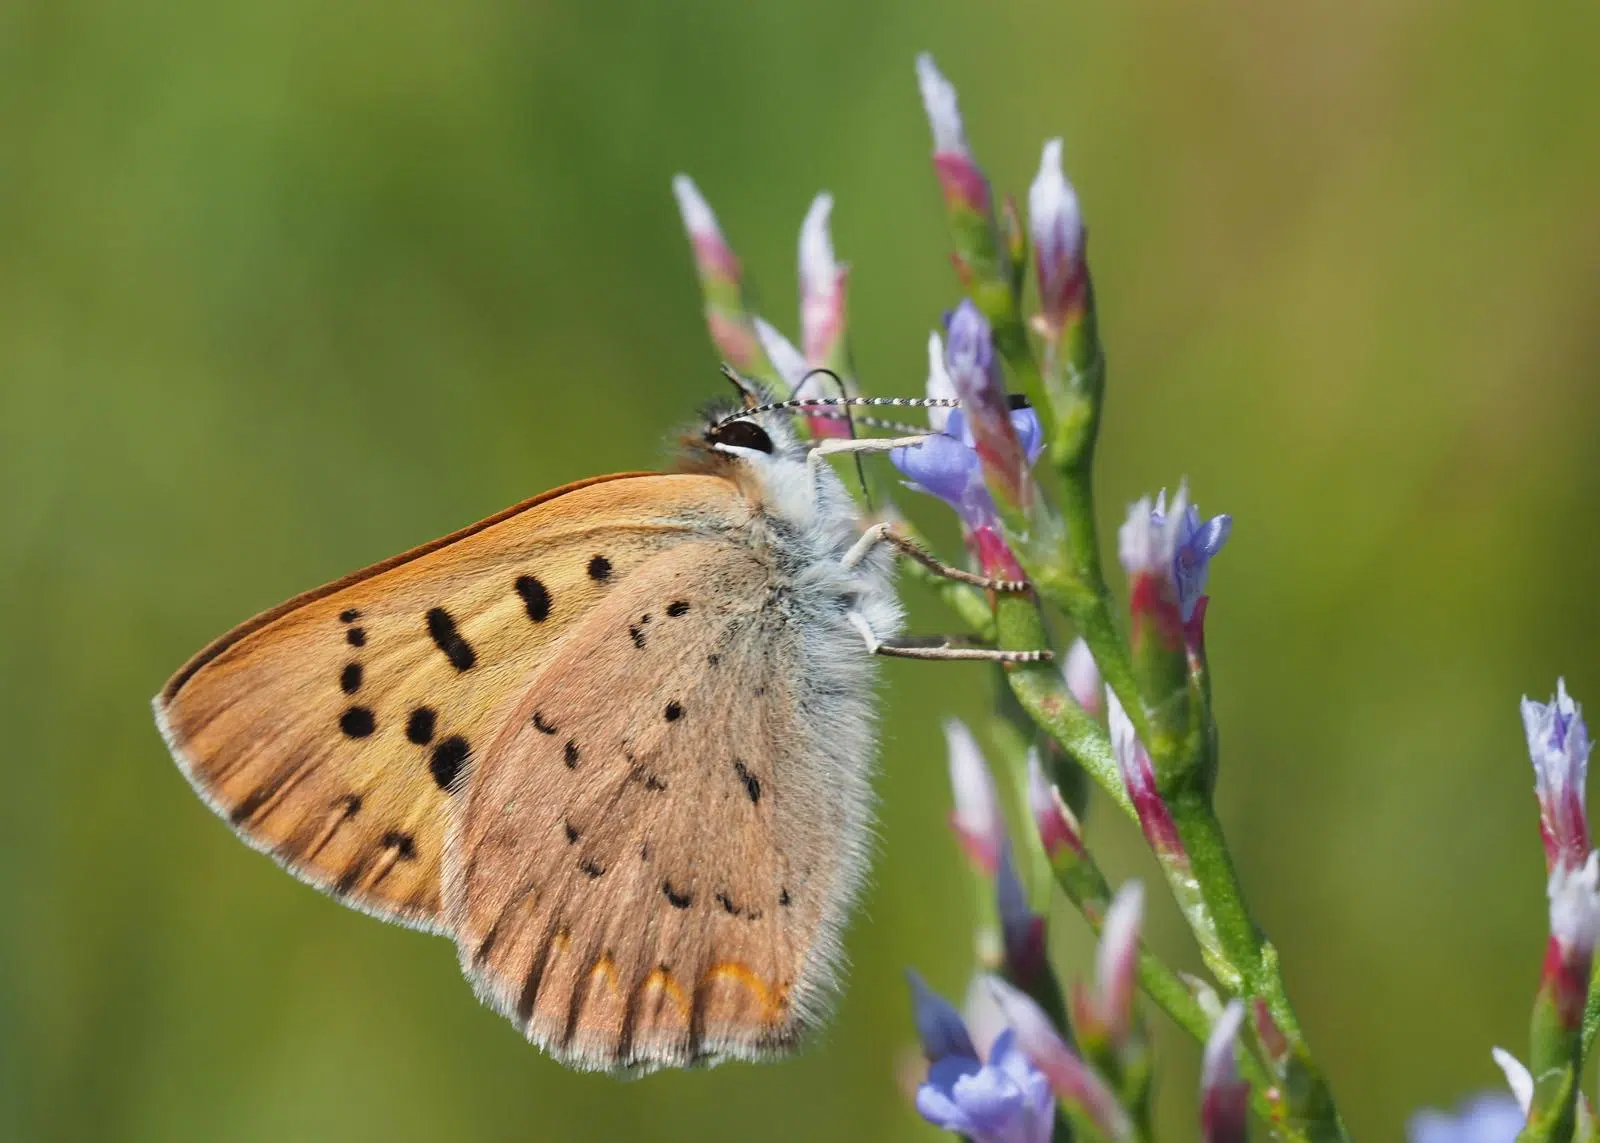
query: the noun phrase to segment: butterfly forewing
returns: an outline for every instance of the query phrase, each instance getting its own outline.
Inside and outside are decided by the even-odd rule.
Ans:
[[[732,541],[682,544],[649,560],[585,615],[579,632],[540,670],[502,734],[485,751],[447,846],[445,914],[480,994],[561,1060],[580,1067],[639,1070],[726,1057],[757,1058],[788,1048],[826,1005],[837,955],[837,924],[854,888],[843,867],[867,800],[862,791],[828,788],[829,767],[809,735],[794,681],[801,677],[801,636],[786,617],[769,554]]]
[[[155,701],[158,720],[178,763],[203,797],[253,845],[271,853],[298,876],[370,912],[423,927],[439,926],[441,857],[451,805],[471,783],[472,771],[542,664],[552,659],[569,634],[639,568],[685,540],[735,526],[749,510],[728,481],[701,475],[624,474],[557,489],[459,533],[286,603],[215,641],[174,676]]]

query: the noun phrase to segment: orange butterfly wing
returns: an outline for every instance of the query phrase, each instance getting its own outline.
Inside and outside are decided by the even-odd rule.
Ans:
[[[632,473],[606,476],[553,490],[452,535],[302,595],[239,626],[195,655],[154,699],[157,722],[180,767],[201,796],[245,839],[309,883],[375,915],[423,928],[439,929],[441,859],[453,802],[533,674],[617,581],[657,552],[747,519],[751,510],[732,483],[713,475]]]

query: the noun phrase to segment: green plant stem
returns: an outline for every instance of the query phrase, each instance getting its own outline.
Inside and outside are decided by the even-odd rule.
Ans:
[[[1580,1048],[1580,1062],[1587,1059],[1597,1034],[1600,1033],[1600,972],[1591,973],[1581,1031]]]

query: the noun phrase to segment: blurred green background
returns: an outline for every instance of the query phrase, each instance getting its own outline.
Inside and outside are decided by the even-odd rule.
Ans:
[[[25,1140],[931,1139],[896,1089],[896,1057],[910,1042],[903,965],[958,993],[970,963],[970,896],[943,821],[948,802],[936,710],[982,716],[987,681],[976,669],[889,665],[877,878],[848,939],[854,967],[838,1019],[799,1060],[629,1083],[565,1073],[472,1000],[447,942],[381,925],[320,897],[242,846],[185,788],[150,723],[147,699],[190,651],[257,609],[571,478],[657,463],[666,433],[721,388],[667,181],[680,168],[700,181],[779,323],[794,332],[794,231],[814,191],[834,191],[836,244],[851,263],[855,358],[870,390],[920,391],[926,332],[955,294],[911,61],[928,47],[960,88],[974,147],[998,185],[1024,191],[1044,137],[1060,133],[1087,212],[1112,371],[1102,462],[1102,529],[1110,538],[1126,501],[1187,474],[1203,508],[1235,514],[1235,537],[1214,570],[1209,629],[1225,748],[1220,800],[1256,910],[1281,947],[1305,1025],[1361,1138],[1396,1139],[1408,1110],[1497,1084],[1490,1044],[1521,1050],[1544,935],[1543,870],[1516,698],[1549,695],[1558,672],[1600,713],[1596,306],[1600,304],[1600,9],[1588,3],[1067,4],[618,2],[591,0],[13,2],[0,6],[0,701],[9,744],[0,836],[0,1135]],[[1196,1053],[1157,1018],[1167,1139],[1192,1137]],[[1132,830],[1102,813],[1092,831],[1116,874],[1151,874]],[[1171,910],[1154,916],[1154,941],[1176,961],[1195,959]],[[1053,936],[1063,965],[1084,962],[1083,927],[1066,915]],[[922,630],[947,620],[913,600]]]

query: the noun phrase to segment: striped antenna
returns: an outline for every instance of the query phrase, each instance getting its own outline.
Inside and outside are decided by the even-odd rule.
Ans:
[[[778,411],[802,411],[840,409],[851,407],[951,408],[959,408],[962,402],[954,398],[849,397],[835,398],[804,398],[766,404],[740,410],[723,417],[712,427],[720,427],[732,421],[759,414]]]

